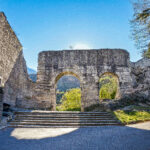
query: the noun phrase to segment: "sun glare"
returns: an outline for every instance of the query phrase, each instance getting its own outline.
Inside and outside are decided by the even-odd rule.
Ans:
[[[77,44],[72,48],[75,49],[90,49],[90,47],[88,45],[79,43]]]

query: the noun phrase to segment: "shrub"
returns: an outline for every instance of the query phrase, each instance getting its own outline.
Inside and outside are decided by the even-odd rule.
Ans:
[[[104,75],[100,78],[100,85],[99,98],[102,99],[115,99],[117,92],[117,87],[118,89],[117,85],[118,87],[117,81],[117,77],[115,77],[112,75],[106,75],[108,74]]]
[[[61,104],[56,107],[56,110],[61,111],[80,111],[81,109],[81,92],[80,88],[75,88],[71,89],[67,91],[66,91],[61,100],[60,99]]]

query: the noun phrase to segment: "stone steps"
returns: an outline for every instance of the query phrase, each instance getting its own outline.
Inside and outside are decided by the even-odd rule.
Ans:
[[[91,115],[89,116],[85,115],[87,116],[83,115],[58,115],[60,116],[56,115],[16,115],[16,118],[27,118],[25,117],[32,118],[44,118],[42,117],[47,118],[107,118],[108,117],[109,119],[110,115],[101,115],[97,116]]]
[[[69,123],[65,122],[66,123],[40,123],[34,122],[36,123],[32,122],[31,123],[27,122],[22,122],[16,123],[18,122],[13,122],[9,125],[13,125],[11,126],[16,125],[34,125],[49,126],[86,126],[84,125],[89,126],[93,126],[108,125],[118,125],[118,123],[106,123],[108,122],[104,123],[106,122],[102,123],[72,123],[74,122]]]
[[[27,117],[29,118],[25,117],[16,117],[14,118],[21,121],[22,120],[26,120],[26,119],[35,121],[33,120],[82,120],[80,119],[84,120],[88,120],[86,119],[91,120],[110,120],[113,118],[111,117]]]
[[[28,122],[33,123],[31,122],[42,123],[66,123],[64,122],[69,123],[91,123],[89,122],[94,123],[98,123],[107,122],[111,123],[112,122],[116,122],[116,120],[93,120],[95,119],[91,120],[82,120],[78,119],[80,120],[15,120],[10,123],[15,123],[13,122],[17,123]]]
[[[103,112],[105,111],[101,112],[86,112],[72,111],[17,111],[19,112],[15,112],[15,114],[110,114],[107,112]]]
[[[14,119],[9,123],[9,127],[26,127],[42,127],[46,128],[51,127],[87,127],[111,125],[121,125],[121,123],[117,120],[114,118],[113,118],[111,114],[107,112],[59,112],[41,111],[38,111],[34,112],[16,112],[14,113],[15,115]]]
[[[49,126],[35,125],[8,125],[9,128],[82,128],[80,127],[84,128],[91,127],[106,126],[120,126],[123,124],[110,124],[106,123],[108,124],[101,124],[94,126],[89,126],[91,125],[87,126],[86,125],[82,126],[78,125],[79,126],[71,126],[67,125],[69,126],[62,125],[61,127],[61,125],[57,126],[58,125],[54,126]]]

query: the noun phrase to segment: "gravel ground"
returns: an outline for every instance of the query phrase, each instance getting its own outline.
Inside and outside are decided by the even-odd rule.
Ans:
[[[142,123],[133,125],[125,126],[109,126],[85,128],[46,128],[48,129],[40,128],[18,128],[12,129],[14,128],[8,128],[1,130],[0,131],[0,150],[150,150],[150,122],[145,122],[147,123]]]

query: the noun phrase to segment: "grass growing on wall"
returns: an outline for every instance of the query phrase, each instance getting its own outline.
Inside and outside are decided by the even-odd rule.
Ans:
[[[103,99],[115,99],[117,92],[118,84],[117,79],[118,78],[110,74],[105,74],[107,75],[104,75],[100,78],[99,83],[100,90],[99,92],[99,96],[100,100]]]
[[[80,88],[74,88],[72,89],[71,89],[65,92],[65,93],[62,98],[60,102],[62,103],[58,105],[56,107],[57,112],[58,111],[80,111],[81,109],[81,92]]]

